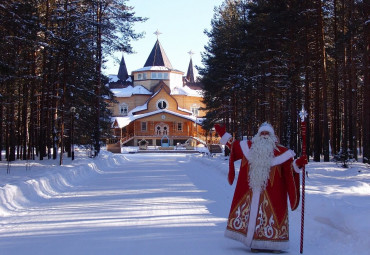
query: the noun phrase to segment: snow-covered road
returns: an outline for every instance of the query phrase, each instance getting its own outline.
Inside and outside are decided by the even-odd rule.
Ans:
[[[5,174],[6,163],[0,161],[0,255],[33,255],[59,254],[66,255],[137,254],[141,255],[154,254],[158,255],[179,254],[203,255],[248,254],[249,250],[240,243],[225,238],[223,234],[230,205],[235,186],[229,186],[226,179],[229,162],[222,156],[211,158],[198,154],[113,154],[104,152],[96,160],[80,156],[73,162],[66,160],[64,167],[54,165],[55,161],[32,162],[27,165],[21,161],[12,164],[11,174]],[[307,187],[306,206],[305,254],[346,254],[369,254],[370,219],[370,168],[359,164],[345,171],[332,163],[310,163],[307,168],[310,174],[306,182]],[[300,208],[298,210],[290,213],[291,250],[285,254],[299,254]]]
[[[11,216],[1,220],[0,239],[0,254],[34,254],[207,254],[210,250],[215,251],[219,250],[222,255],[227,250],[229,240],[222,238],[228,207],[212,212],[209,208],[219,208],[215,199],[227,196],[224,189],[216,189],[213,193],[206,189],[209,185],[208,181],[202,186],[202,182],[210,179],[201,162],[195,163],[189,155],[181,154],[137,155],[116,155],[108,167],[99,162],[95,173],[72,183],[67,183],[64,188],[57,189],[52,182],[32,180],[33,186],[37,186],[38,193],[27,199],[28,194],[24,194],[26,202],[14,210]],[[214,183],[215,187],[220,184]]]

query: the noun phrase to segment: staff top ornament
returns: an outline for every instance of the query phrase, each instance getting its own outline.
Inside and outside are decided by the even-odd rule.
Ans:
[[[302,122],[304,122],[306,117],[308,116],[308,115],[305,109],[304,110],[304,106],[302,104],[302,109],[299,113],[299,115],[301,119]]]

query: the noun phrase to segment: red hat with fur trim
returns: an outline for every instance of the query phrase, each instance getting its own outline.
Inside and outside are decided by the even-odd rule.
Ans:
[[[275,135],[273,127],[268,122],[264,122],[263,125],[262,123],[258,130],[258,134],[259,136],[261,132],[266,131],[270,133],[270,135],[273,135],[271,136]]]

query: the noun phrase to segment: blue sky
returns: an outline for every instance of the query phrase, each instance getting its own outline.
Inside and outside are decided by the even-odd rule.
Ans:
[[[156,41],[157,36],[154,33],[157,29],[163,34],[159,35],[159,40],[163,47],[173,67],[186,73],[189,63],[190,57],[188,53],[191,49],[194,53],[192,57],[194,65],[202,65],[201,60],[201,53],[208,41],[208,37],[203,33],[204,29],[210,29],[211,22],[214,12],[214,7],[222,4],[223,0],[130,0],[126,3],[133,8],[137,16],[149,18],[145,23],[138,23],[134,26],[135,32],[145,32],[144,38],[132,42],[133,49],[136,53],[128,55],[124,54],[128,72],[141,68],[145,63]],[[118,74],[119,64],[110,59],[106,65],[105,74]],[[114,55],[121,59],[122,53],[118,52]]]

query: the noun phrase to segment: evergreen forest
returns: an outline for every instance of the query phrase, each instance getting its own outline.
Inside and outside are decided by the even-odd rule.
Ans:
[[[215,9],[211,28],[205,31],[209,39],[202,57],[203,67],[198,67],[205,90],[204,100],[208,112],[205,124],[209,129],[216,123],[225,124],[227,129],[237,139],[256,134],[259,125],[266,121],[272,124],[279,137],[280,143],[300,153],[302,145],[300,111],[303,105],[308,114],[306,142],[308,153],[317,162],[322,156],[325,162],[335,157],[356,159],[363,154],[363,162],[370,163],[370,94],[369,71],[369,1],[357,0],[275,0],[271,1],[253,0],[225,0],[223,4]]]
[[[361,154],[364,162],[370,163],[369,8],[369,1],[359,0],[225,0],[221,6],[215,7],[210,29],[205,31],[209,39],[202,55],[203,66],[198,68],[204,88],[204,102],[208,111],[204,127],[209,130],[216,123],[223,123],[236,139],[253,136],[262,122],[268,121],[273,125],[281,143],[299,153],[301,149],[301,130],[299,113],[303,105],[308,113],[306,142],[309,155],[317,162],[322,156],[326,162],[336,155],[357,159]],[[116,51],[129,53],[133,51],[130,42],[141,38],[144,34],[135,32],[133,27],[136,22],[143,22],[147,18],[137,17],[126,0],[1,0],[0,7],[0,147],[4,152],[7,161],[51,158],[63,161],[63,153],[57,154],[59,148],[73,158],[73,143],[90,147],[93,156],[99,155],[102,140],[110,135],[110,112],[107,107],[110,90],[104,85],[109,81],[102,73],[106,57]]]
[[[92,157],[98,155],[104,137],[109,137],[110,119],[111,114],[107,108],[107,99],[110,93],[106,86],[107,78],[101,74],[106,57],[115,51],[132,53],[131,41],[141,38],[143,34],[134,32],[133,25],[137,22],[144,22],[146,18],[136,17],[132,7],[128,6],[125,0],[1,0],[0,9],[0,148],[6,151],[5,157],[9,162],[17,159],[28,160],[37,157],[41,160],[48,158],[58,159],[63,163],[63,153],[57,154],[59,148],[73,158],[73,145],[77,144],[90,147]]]

